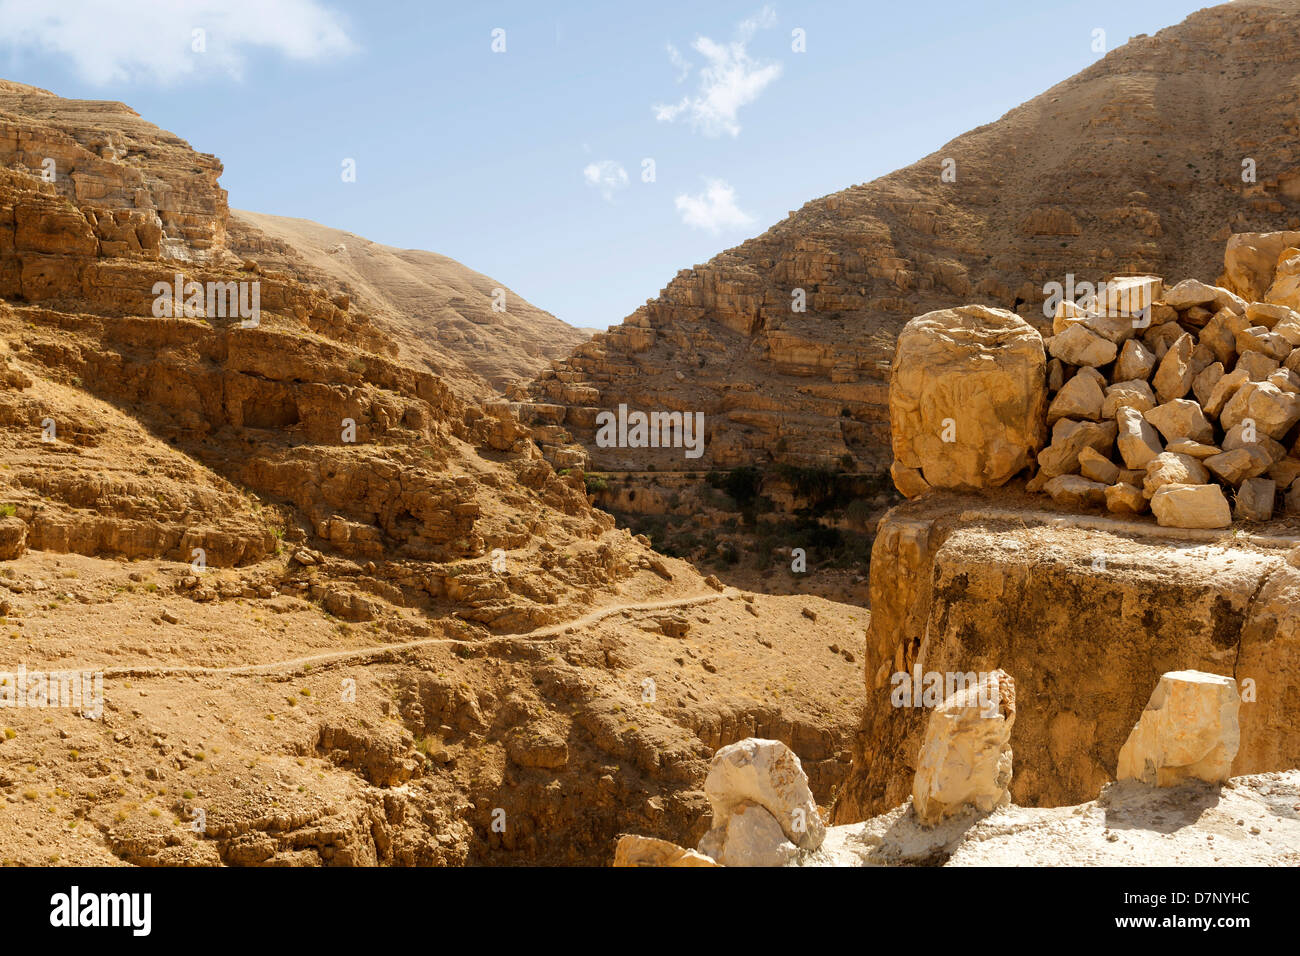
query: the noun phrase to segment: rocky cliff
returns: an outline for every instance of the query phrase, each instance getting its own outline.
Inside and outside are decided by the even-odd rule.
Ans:
[[[677,275],[657,297],[605,334],[597,336],[513,397],[537,409],[522,414],[549,429],[539,437],[552,461],[618,471],[684,466],[663,449],[598,448],[593,440],[596,413],[626,403],[633,408],[704,411],[709,441],[700,468],[780,463],[837,470],[878,470],[888,465],[887,379],[894,338],[908,318],[960,301],[1002,307],[1042,322],[1045,285],[1087,265],[1078,282],[1124,272],[1213,276],[1228,233],[1300,228],[1300,69],[1290,46],[1300,22],[1296,0],[1214,6],[1152,36],[1137,36],[1083,71],[993,122],[959,137],[916,163],[875,181],[811,201],[760,236]]]
[[[806,759],[819,799],[827,800],[847,771],[856,665],[838,650],[859,638],[861,625],[812,599],[755,599],[657,554],[591,505],[580,474],[558,476],[502,401],[480,404],[455,386],[480,380],[462,364],[445,370],[416,333],[358,305],[353,279],[304,267],[290,246],[231,218],[218,180],[221,164],[118,104],[69,101],[20,84],[3,84],[0,93],[0,613],[6,646],[28,675],[82,671],[103,684],[96,720],[49,692],[4,709],[0,785],[15,824],[0,835],[0,860],[33,863],[341,865],[604,861],[617,832],[633,824],[685,841],[706,828],[700,787],[710,750],[757,732],[785,741]],[[18,678],[0,666],[0,696],[12,700]],[[813,632],[794,625],[820,609],[824,624]]]

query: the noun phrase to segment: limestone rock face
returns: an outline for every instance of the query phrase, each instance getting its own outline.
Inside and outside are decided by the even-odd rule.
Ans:
[[[883,376],[898,332],[908,318],[965,301],[1008,308],[1046,327],[1055,310],[1044,308],[1043,282],[1088,272],[1096,278],[1111,263],[1168,277],[1152,309],[1151,324],[1202,326],[1218,311],[1216,294],[1171,322],[1160,299],[1179,277],[1198,276],[1250,301],[1263,301],[1281,248],[1266,254],[1267,284],[1250,294],[1230,280],[1213,278],[1224,258],[1220,224],[1237,231],[1294,229],[1300,213],[1292,135],[1280,135],[1296,114],[1286,94],[1300,71],[1282,39],[1300,33],[1300,11],[1275,3],[1217,4],[1149,37],[1135,38],[1097,64],[998,120],[955,139],[947,152],[959,169],[980,170],[955,189],[936,174],[934,157],[802,205],[761,234],[673,276],[655,298],[526,387],[530,400],[582,405],[699,408],[710,416],[711,439],[702,470],[766,462],[825,467],[850,452],[861,469],[885,470],[890,462]],[[1202,157],[1190,143],[1225,143],[1258,161],[1261,180],[1243,197],[1240,176],[1195,177],[1185,164]],[[1179,97],[1177,122],[1165,128],[1152,121],[1166,109],[1156,90],[1179,89],[1189,75],[1212,78],[1215,95]],[[634,469],[654,460],[651,451],[619,455],[595,447],[591,430],[570,429],[596,464]],[[1220,72],[1224,58],[1278,68]],[[808,312],[791,313],[793,289],[808,291]],[[564,396],[579,385],[600,395],[597,403]],[[1026,149],[1029,141],[1060,144],[1049,156]],[[803,430],[799,441],[779,441],[793,426]],[[1251,104],[1253,109],[1221,110],[1219,103]],[[1112,306],[1109,282],[1097,308]],[[1146,377],[1127,369],[1123,378]]]
[[[1014,313],[977,306],[933,312],[910,321],[900,335],[891,378],[890,407],[894,455],[900,466],[919,469],[930,486],[953,489],[976,489],[1000,486],[1031,463],[1045,436],[1046,360],[1040,335]]]
[[[1146,707],[1119,754],[1116,776],[1119,780],[1134,779],[1153,786],[1166,787],[1193,780],[1221,783],[1229,780],[1231,766],[1238,750],[1240,737],[1238,719],[1240,699],[1235,682],[1229,677],[1197,671],[1177,671],[1163,674]]]
[[[613,867],[716,867],[721,865],[706,855],[662,839],[624,833],[619,839],[615,849]]]
[[[1086,533],[1053,515],[1023,528],[1009,510],[978,517],[970,501],[931,501],[901,504],[881,522],[871,556],[872,613],[863,650],[867,689],[852,770],[837,799],[833,823],[848,823],[904,804],[910,795],[931,712],[895,704],[890,676],[912,671],[924,646],[923,672],[953,673],[1001,668],[1017,676],[1013,801],[1021,806],[1052,807],[1077,802],[1113,780],[1119,751],[1137,722],[1161,673],[1191,668],[1249,679],[1258,687],[1257,700],[1241,707],[1241,742],[1233,775],[1300,768],[1300,572],[1279,549],[1263,549],[1235,536],[1209,532],[1173,542],[1154,525],[1149,534],[1105,530],[1105,520],[1092,520]]]
[[[798,757],[781,741],[747,738],[718,750],[714,756],[705,783],[705,793],[713,810],[714,830],[724,826],[743,804],[757,805],[777,821],[779,832],[802,849],[816,849],[824,837],[824,826]],[[752,819],[744,826],[751,828],[758,825]],[[704,850],[725,863],[723,858]]]
[[[931,714],[919,757],[912,790],[914,811],[921,822],[932,825],[967,808],[987,812],[1008,803],[1012,774],[1012,753],[1009,741],[1016,714],[1014,681],[1003,671],[997,670],[980,676],[979,680],[958,690]]]
[[[1166,484],[1159,487],[1151,497],[1151,509],[1160,526],[1199,529],[1227,528],[1231,523],[1231,512],[1226,498],[1218,485],[1202,484]]]

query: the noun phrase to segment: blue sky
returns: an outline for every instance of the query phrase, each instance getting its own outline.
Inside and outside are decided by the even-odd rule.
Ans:
[[[1042,0],[891,2],[676,2],[587,4],[567,2],[334,2],[327,0],[63,0],[56,4],[0,0],[0,75],[71,97],[118,100],[225,162],[223,181],[233,207],[311,219],[393,246],[434,250],[490,275],[571,324],[605,329],[657,293],[675,273],[761,232],[804,202],[905,166],[971,128],[987,122],[1095,61],[1094,30],[1104,30],[1108,48],[1175,23],[1206,4],[1179,0]],[[342,162],[356,160],[356,182],[342,181]],[[645,159],[654,160],[654,182],[642,181]],[[504,53],[491,49],[497,28],[504,30]],[[804,31],[805,51],[793,51],[795,29]],[[203,29],[203,52],[195,52],[195,29]]]

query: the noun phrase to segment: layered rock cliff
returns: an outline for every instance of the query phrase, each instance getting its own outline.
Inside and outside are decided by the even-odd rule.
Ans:
[[[660,556],[591,506],[580,475],[558,476],[502,401],[479,404],[459,386],[484,381],[464,365],[445,368],[415,333],[359,306],[347,279],[300,265],[291,247],[232,219],[217,180],[221,165],[117,104],[68,101],[29,87],[4,83],[0,92],[0,611],[7,643],[28,672],[83,671],[103,681],[100,719],[83,720],[80,706],[46,697],[4,709],[0,786],[16,824],[0,835],[0,860],[19,862],[290,865],[593,862],[607,858],[615,833],[635,823],[676,840],[700,835],[706,824],[699,788],[710,750],[757,732],[786,741],[807,760],[818,796],[826,801],[847,770],[855,665],[838,650],[853,641],[859,625],[828,616],[817,633],[799,633],[795,623],[824,606],[809,599],[754,599]],[[2,674],[0,693],[12,696],[15,680]]]
[[[684,467],[719,468],[772,463],[855,471],[888,466],[887,381],[895,336],[908,318],[959,302],[1000,306],[1041,322],[1045,286],[1088,264],[1079,282],[1125,272],[1215,276],[1222,243],[1231,232],[1300,229],[1300,69],[1290,45],[1300,23],[1300,6],[1293,0],[1232,3],[1204,10],[1153,36],[1137,36],[1083,71],[986,126],[972,130],[903,170],[808,203],[765,233],[677,275],[658,297],[512,395],[527,406],[522,416],[547,429],[537,435],[552,461],[611,470],[683,468],[680,450],[599,448],[593,439],[596,413],[626,403],[633,408],[704,411],[709,435],[705,457]],[[806,311],[793,310],[801,289]]]

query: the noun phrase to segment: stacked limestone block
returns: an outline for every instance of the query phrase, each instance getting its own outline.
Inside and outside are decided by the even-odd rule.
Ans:
[[[1056,311],[1052,336],[1047,339],[1050,444],[1037,455],[1038,468],[1028,485],[1069,506],[1102,506],[1121,515],[1151,511],[1160,525],[1197,528],[1224,528],[1233,522],[1232,501],[1239,520],[1270,520],[1279,493],[1291,510],[1300,510],[1300,454],[1297,444],[1300,402],[1300,301],[1294,277],[1300,273],[1300,248],[1282,252],[1274,281],[1261,302],[1249,302],[1229,290],[1188,279],[1167,289],[1158,277],[1124,277],[1107,282],[1104,293],[1080,304],[1062,300]]]

